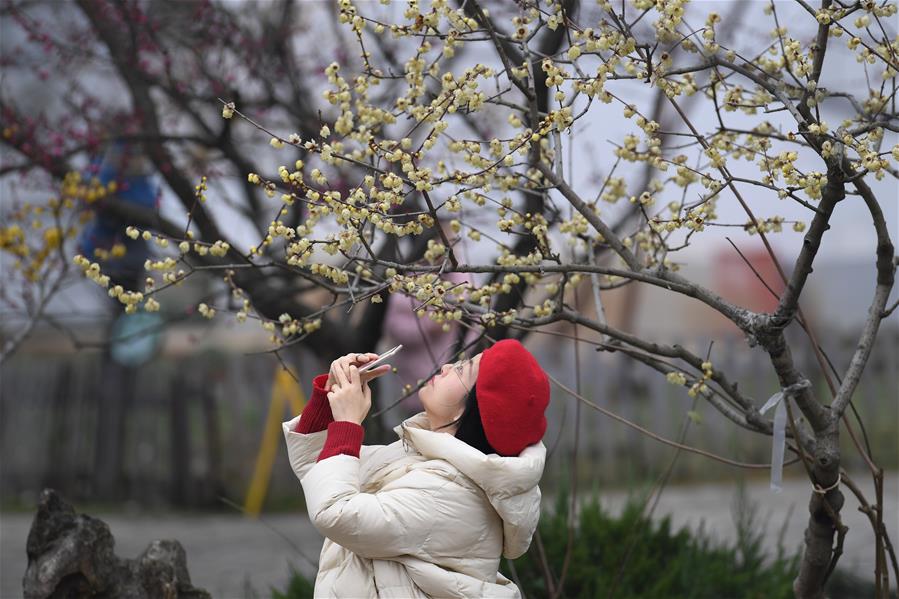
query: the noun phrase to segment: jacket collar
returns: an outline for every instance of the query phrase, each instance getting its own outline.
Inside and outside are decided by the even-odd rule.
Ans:
[[[519,456],[505,457],[494,454],[485,454],[464,442],[447,433],[431,431],[429,422],[425,411],[411,417],[394,429],[405,445],[414,449],[428,459],[441,459],[447,461],[480,486],[488,496],[511,496],[526,492],[537,486],[542,475],[545,459],[546,450],[541,441],[524,449]]]
[[[426,459],[440,459],[449,463],[481,488],[489,502],[503,522],[503,556],[512,559],[517,558],[527,550],[539,520],[541,500],[541,494],[538,484],[544,468],[546,449],[542,442],[526,447],[519,456],[505,457],[494,454],[487,455],[447,433],[431,431],[426,414],[420,413],[406,421],[396,429],[406,446],[410,446]]]

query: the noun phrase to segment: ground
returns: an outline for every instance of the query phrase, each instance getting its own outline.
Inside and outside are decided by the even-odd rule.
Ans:
[[[123,557],[135,557],[154,539],[177,538],[186,548],[189,570],[194,584],[211,592],[215,598],[240,599],[253,596],[247,589],[253,588],[261,598],[271,596],[269,586],[284,588],[291,565],[309,574],[313,569],[300,552],[313,561],[317,560],[321,539],[304,514],[279,514],[252,521],[236,515],[148,514],[101,513],[94,514],[108,523],[116,540],[116,553]],[[702,522],[706,531],[718,538],[731,540],[735,533],[731,509],[735,493],[734,484],[668,486],[656,511],[657,515],[672,514],[673,525],[696,527]],[[749,500],[757,505],[760,521],[767,525],[767,546],[773,547],[785,522],[784,538],[789,550],[798,543],[807,519],[806,509],[810,491],[807,480],[786,481],[782,494],[773,493],[766,482],[748,483],[746,489]],[[25,542],[31,522],[31,514],[6,512],[0,515],[0,591],[3,599],[21,597],[21,579],[26,567]],[[873,581],[874,557],[871,529],[853,496],[848,494],[842,517],[851,530],[847,535],[840,567]],[[899,539],[899,473],[891,473],[886,477],[884,518],[894,543]],[[623,492],[602,493],[603,504],[613,512],[620,509],[628,496]],[[855,481],[865,481],[863,473],[857,473]]]

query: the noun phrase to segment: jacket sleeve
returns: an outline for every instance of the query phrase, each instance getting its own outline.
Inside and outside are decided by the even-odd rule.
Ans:
[[[333,416],[327,396],[328,389],[326,387],[328,374],[323,374],[313,378],[313,388],[310,399],[304,408],[302,413],[302,417],[293,430],[298,433],[305,434],[317,432],[325,430],[333,420]]]
[[[440,499],[442,487],[452,482],[442,479],[429,478],[428,484],[398,488],[373,494],[360,492],[359,472],[361,460],[347,455],[337,455],[314,465],[301,480],[311,521],[323,536],[365,559],[382,559],[418,553],[428,541],[434,522],[447,512]]]
[[[325,430],[313,433],[305,434],[295,432],[295,428],[303,416],[298,416],[282,425],[287,447],[290,465],[298,479],[302,480],[307,471],[316,463],[318,456],[325,444],[327,434]]]
[[[325,444],[327,436],[327,428],[333,419],[325,388],[327,377],[326,373],[315,378],[313,382],[313,389],[310,400],[304,408],[302,414],[282,424],[284,434],[291,466],[298,479],[302,479],[305,474],[315,463]]]

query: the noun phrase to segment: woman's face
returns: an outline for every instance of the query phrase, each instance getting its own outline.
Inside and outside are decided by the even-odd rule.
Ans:
[[[472,358],[443,366],[440,372],[430,379],[419,392],[419,397],[429,418],[432,431],[460,417],[465,408],[465,399],[468,393],[474,386],[477,378],[481,353]]]

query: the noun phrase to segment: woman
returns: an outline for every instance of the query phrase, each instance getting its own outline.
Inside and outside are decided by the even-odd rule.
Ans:
[[[544,412],[549,400],[548,378],[532,355],[516,340],[502,340],[472,359],[445,366],[418,393],[425,410],[395,429],[401,439],[387,446],[362,446],[362,423],[372,403],[368,381],[389,371],[389,365],[361,374],[357,367],[378,357],[374,354],[350,354],[333,362],[329,374],[316,377],[311,399],[300,416],[283,424],[290,462],[303,487],[310,519],[325,537],[315,587],[315,597],[520,597],[517,587],[498,572],[501,556],[513,559],[527,551],[541,512],[539,482],[545,462],[545,448],[541,441],[546,428]]]

